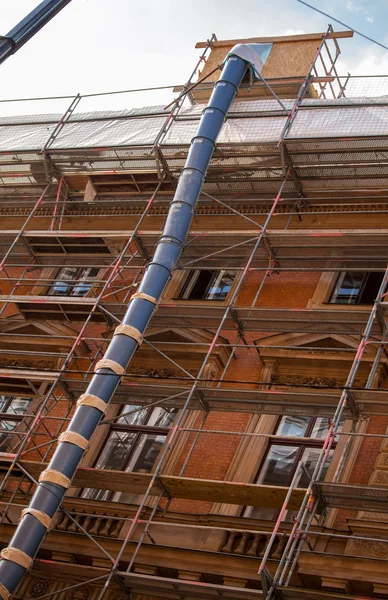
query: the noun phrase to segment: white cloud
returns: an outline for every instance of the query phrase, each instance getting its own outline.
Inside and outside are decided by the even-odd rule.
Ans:
[[[369,11],[362,5],[356,0],[347,0],[346,5],[347,10],[354,13],[358,14],[359,16],[363,16],[368,23],[373,23],[373,17]]]
[[[351,11],[352,12],[359,12],[363,11],[363,8],[357,4],[354,0],[347,0],[346,6],[347,10]]]
[[[307,30],[303,29],[294,29],[290,28],[292,29],[285,29],[282,35],[288,36],[289,35],[298,35],[305,34]]]

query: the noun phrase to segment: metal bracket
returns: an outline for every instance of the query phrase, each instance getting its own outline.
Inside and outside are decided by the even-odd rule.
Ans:
[[[244,335],[244,332],[243,325],[240,321],[237,313],[235,309],[231,307],[230,312],[231,316],[234,322],[236,323],[238,331],[241,337],[245,336]]]
[[[265,566],[261,573],[261,580],[263,595],[265,600],[269,600],[274,597],[277,600],[284,600],[284,597],[280,590],[274,581]]]
[[[353,420],[358,421],[360,417],[360,414],[356,403],[354,397],[353,393],[351,390],[347,390],[346,395],[346,400],[349,408],[352,414],[352,416]]]
[[[156,478],[156,480],[158,484],[163,491],[168,500],[171,501],[172,499],[172,497],[170,493],[162,481],[159,475]]]
[[[210,412],[210,407],[207,401],[204,396],[203,392],[199,389],[197,387],[196,392],[196,396],[197,394],[198,398],[204,409],[207,413]]]

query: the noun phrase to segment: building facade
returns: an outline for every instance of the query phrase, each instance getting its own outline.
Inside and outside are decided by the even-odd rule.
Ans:
[[[326,33],[252,40],[271,45],[261,81],[252,82],[248,72],[221,132],[179,265],[96,433],[33,566],[14,597],[21,600],[51,597],[60,600],[135,600],[180,598],[283,599],[388,598],[388,501],[388,416],[385,294],[387,259],[387,110],[384,79],[341,77],[336,68],[341,38],[351,38],[351,32],[334,32],[330,26]],[[190,144],[220,64],[236,40],[218,41],[214,38],[197,45],[203,52],[189,84],[177,90],[177,100],[168,107],[82,113],[78,95],[64,114],[0,118],[0,212],[1,246],[0,279],[1,545],[5,548],[40,476],[123,315],[152,256]]]

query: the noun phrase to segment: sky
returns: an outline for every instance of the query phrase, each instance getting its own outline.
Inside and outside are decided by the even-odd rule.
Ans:
[[[293,0],[148,0],[74,0],[18,52],[1,65],[1,85],[0,99],[83,94],[166,85],[177,85],[185,82],[194,66],[201,51],[195,49],[196,42],[206,40],[214,31],[219,39],[226,39],[294,34],[325,31],[330,20]],[[388,0],[311,0],[310,3],[388,46]],[[339,64],[339,74],[388,74],[388,52],[355,35],[354,39],[341,40],[342,53]],[[164,103],[173,99],[170,91],[81,99],[78,111],[122,108]],[[38,4],[38,0],[1,0],[0,5],[0,34],[4,35],[19,21]],[[0,115],[32,113],[63,112],[71,101],[63,100],[28,103],[0,103]],[[344,29],[339,24],[333,23],[335,30]]]

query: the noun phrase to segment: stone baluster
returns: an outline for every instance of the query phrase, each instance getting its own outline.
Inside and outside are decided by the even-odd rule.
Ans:
[[[108,518],[110,519],[107,519],[105,524],[101,530],[100,533],[100,535],[104,536],[108,536],[109,535],[109,531],[111,527],[113,522],[112,518]]]
[[[244,532],[241,537],[240,541],[234,552],[236,554],[243,555],[245,552],[246,545],[248,540],[251,535],[250,533],[246,532]]]
[[[102,518],[100,517],[97,517],[93,526],[90,530],[89,533],[92,535],[98,535],[98,532],[102,522]]]
[[[283,552],[287,542],[287,537],[283,534],[278,537],[278,543],[275,551],[272,553],[271,558],[272,558],[279,561],[282,556]]]
[[[222,547],[221,552],[230,553],[232,552],[233,545],[237,536],[237,532],[227,532],[227,539],[225,545]]]
[[[254,537],[253,542],[250,548],[247,552],[248,557],[249,556],[253,556],[257,557],[258,555],[258,551],[260,544],[266,542],[267,539],[265,535],[261,534],[255,534]]]
[[[111,532],[110,533],[110,537],[117,538],[119,534],[123,524],[123,521],[119,519],[115,519],[114,524],[114,525]],[[114,515],[115,517],[118,515]]]
[[[68,523],[70,520],[68,516],[64,514],[63,515],[63,519],[58,522],[56,529],[57,529],[61,531],[66,531],[67,529]]]
[[[84,522],[83,527],[86,531],[89,531],[89,528],[92,521],[93,517],[89,515],[90,516],[87,516]]]
[[[76,520],[71,520],[70,518],[71,523],[67,530],[67,531],[72,532],[79,532],[80,530],[77,524],[79,524],[82,517],[81,513],[76,515],[70,515]]]

